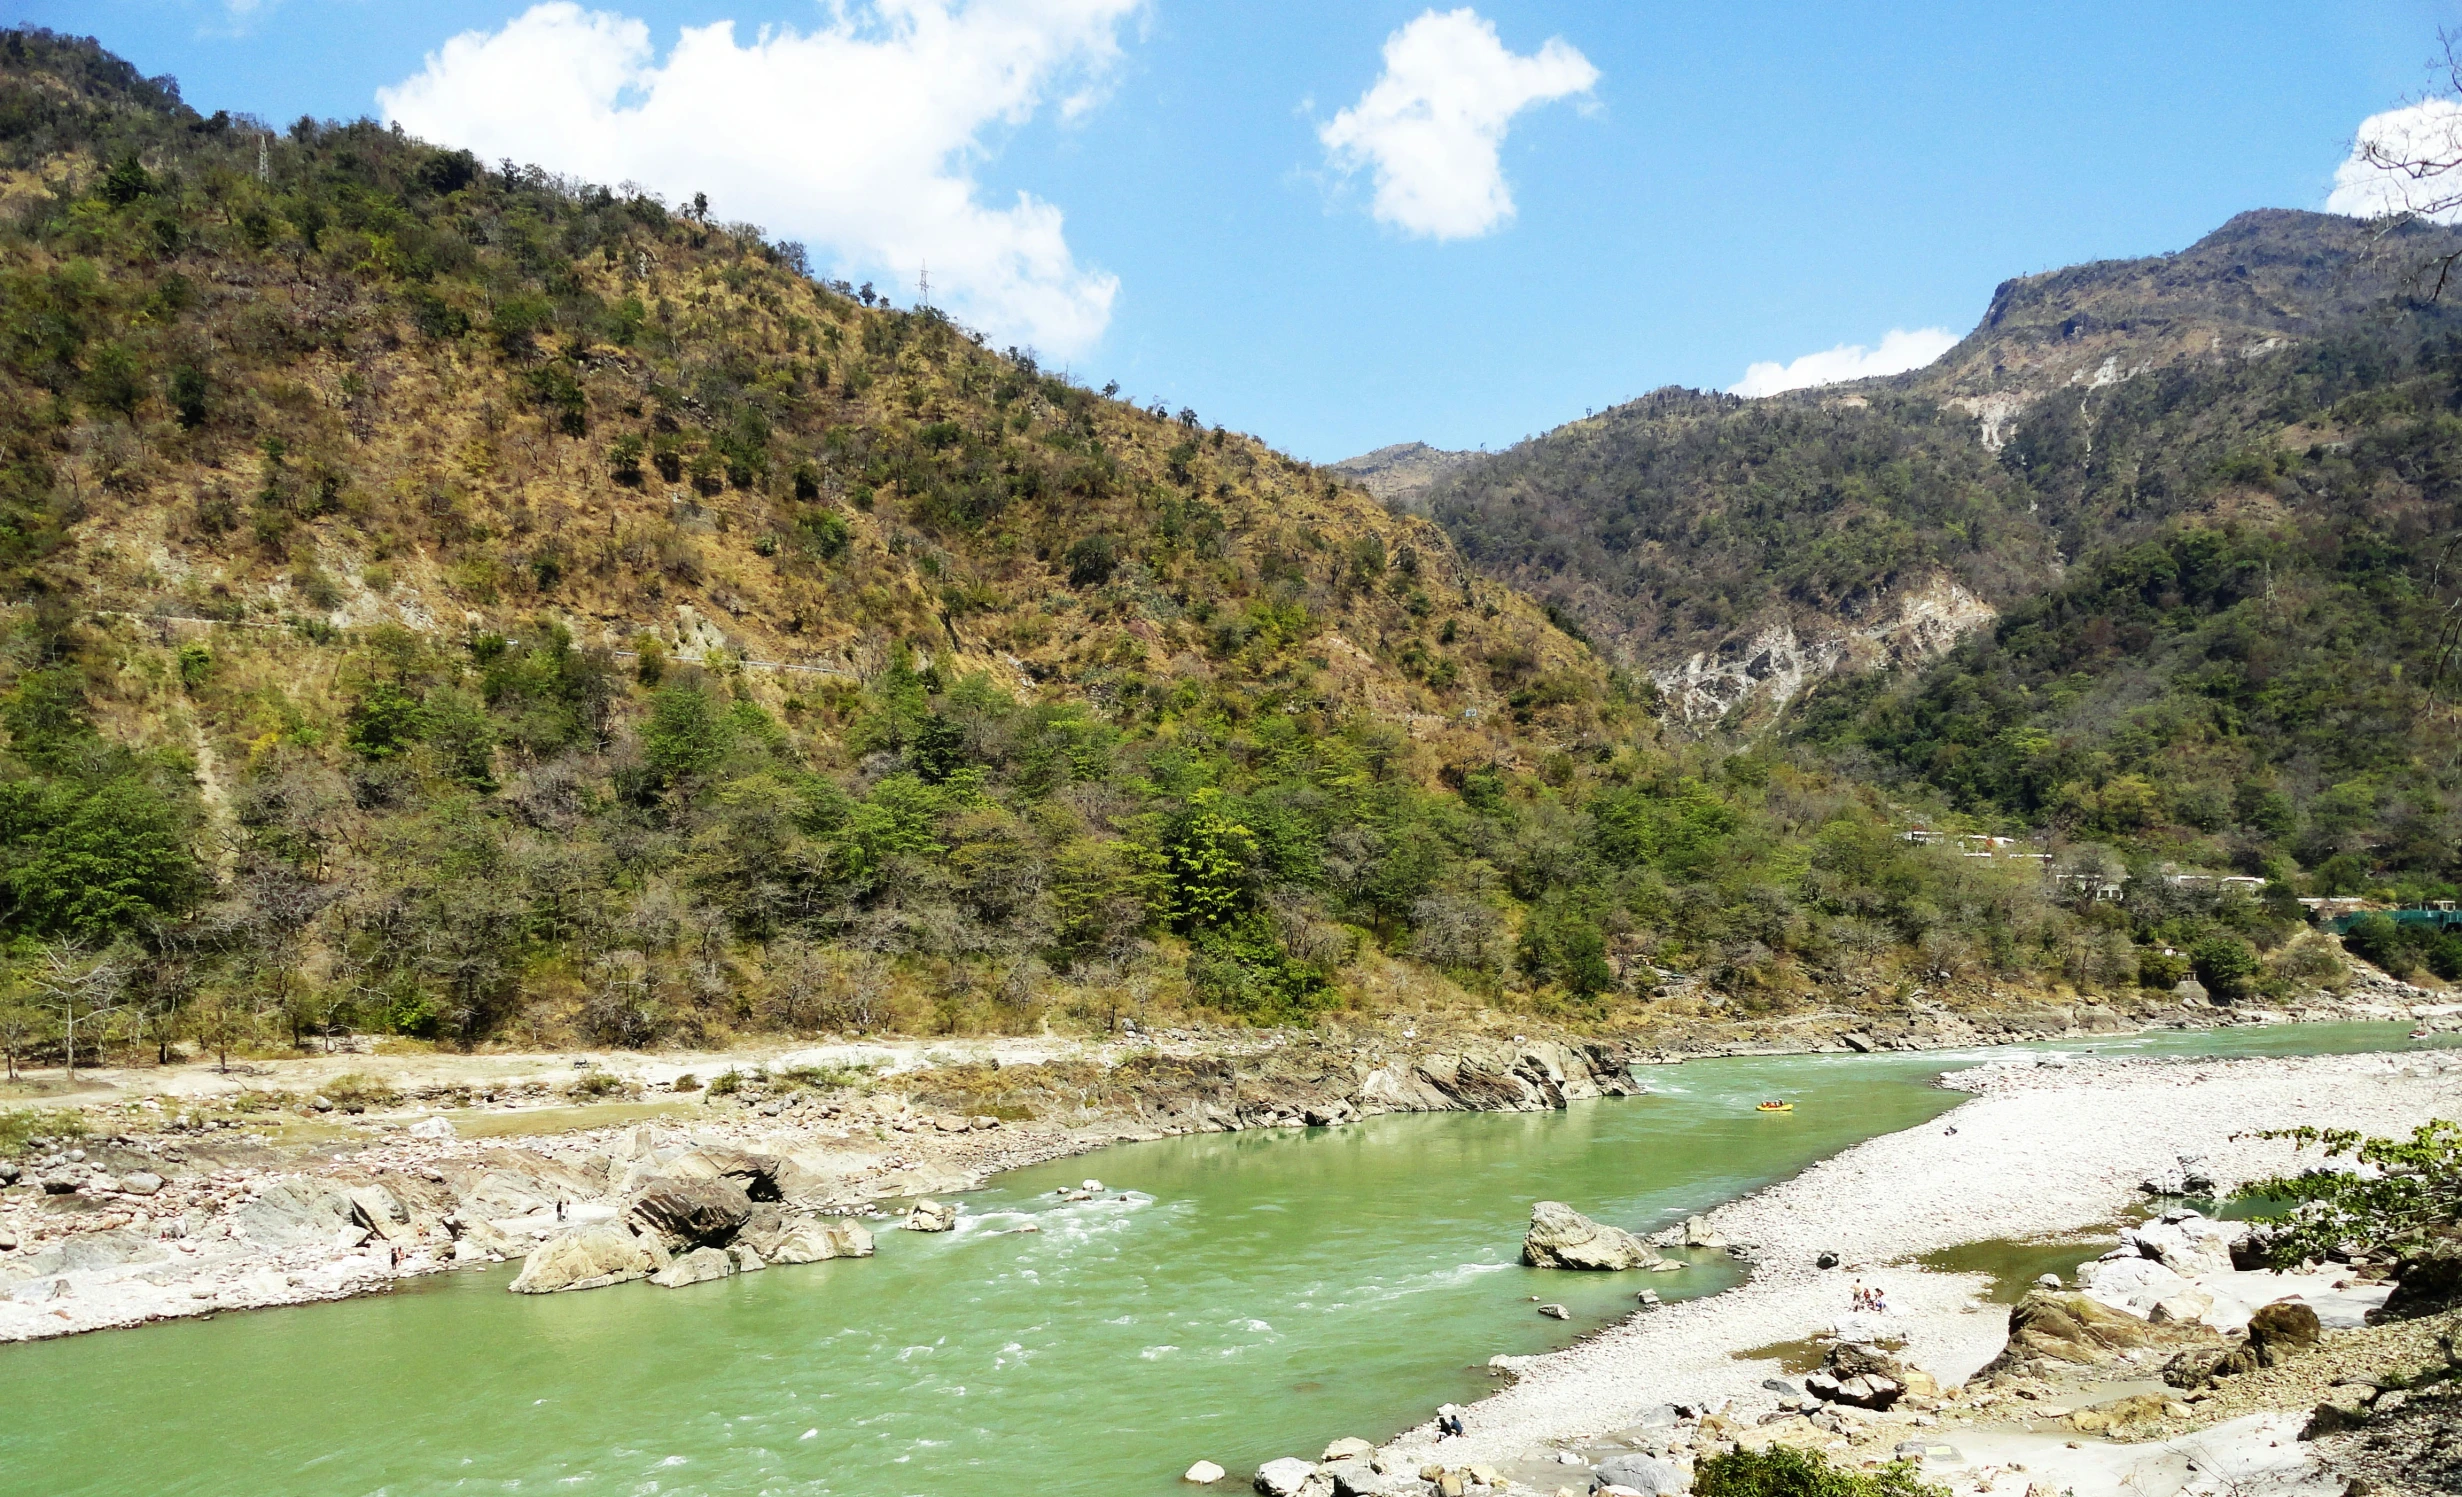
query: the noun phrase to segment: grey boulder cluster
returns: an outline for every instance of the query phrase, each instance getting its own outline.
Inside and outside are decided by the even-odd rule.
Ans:
[[[1530,1227],[1523,1244],[1522,1263],[1537,1268],[1606,1271],[1637,1269],[1663,1271],[1684,1268],[1682,1261],[1665,1258],[1644,1240],[1629,1231],[1594,1221],[1561,1202],[1541,1201],[1534,1205]]]
[[[854,1221],[829,1220],[792,1204],[798,1174],[790,1161],[730,1148],[705,1144],[659,1157],[656,1150],[628,1176],[626,1198],[616,1214],[576,1223],[531,1250],[510,1290],[519,1293],[550,1293],[645,1280],[666,1288],[686,1287],[777,1264],[797,1264],[873,1254],[873,1236]]]
[[[1253,1489],[1267,1497],[1464,1497],[1464,1493],[1496,1491],[1504,1485],[1498,1473],[1486,1467],[1404,1466],[1398,1458],[1363,1439],[1347,1438],[1331,1442],[1316,1463],[1290,1456],[1266,1463],[1254,1476]],[[1199,1466],[1218,1474],[1221,1469],[1208,1461]],[[1185,1480],[1198,1481],[1200,1468],[1193,1468]]]

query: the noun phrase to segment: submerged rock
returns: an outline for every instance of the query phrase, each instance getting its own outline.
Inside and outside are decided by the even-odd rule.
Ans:
[[[666,1265],[667,1258],[654,1239],[646,1239],[613,1222],[597,1222],[571,1229],[550,1239],[526,1257],[522,1271],[509,1287],[511,1292],[538,1294],[599,1287],[646,1278]]]
[[[1522,1261],[1531,1267],[1603,1271],[1614,1271],[1651,1266],[1662,1261],[1659,1254],[1631,1232],[1591,1220],[1561,1202],[1543,1201],[1534,1204],[1529,1232],[1525,1238]]]

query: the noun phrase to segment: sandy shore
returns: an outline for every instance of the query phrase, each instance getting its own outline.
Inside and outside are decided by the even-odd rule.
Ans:
[[[2063,1235],[2108,1226],[2144,1199],[2137,1185],[2187,1154],[2203,1155],[2225,1186],[2294,1165],[2291,1145],[2236,1136],[2251,1130],[2312,1124],[2402,1133],[2433,1116],[2462,1117],[2462,1053],[2186,1061],[2009,1059],[1955,1074],[1945,1082],[1977,1097],[1937,1121],[1858,1145],[1708,1217],[1713,1231],[1750,1251],[1754,1276],[1739,1289],[1637,1316],[1577,1346],[1545,1356],[1503,1359],[1515,1382],[1467,1410],[1467,1436],[1435,1445],[1432,1424],[1406,1433],[1392,1447],[1405,1462],[1510,1464],[1630,1426],[1657,1404],[1733,1402],[1747,1423],[1776,1399],[1759,1385],[1782,1370],[1776,1362],[1737,1354],[1822,1333],[1846,1319],[1852,1278],[1884,1285],[1892,1311],[1877,1332],[1906,1340],[1905,1358],[1950,1385],[1964,1381],[2003,1346],[2006,1311],[1981,1301],[1981,1277],[1927,1272],[1909,1260],[1946,1247],[1992,1239]],[[1823,1272],[1814,1263],[1824,1249],[1844,1254],[1844,1267]]]

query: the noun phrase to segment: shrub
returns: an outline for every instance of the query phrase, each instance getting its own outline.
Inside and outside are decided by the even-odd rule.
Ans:
[[[1097,533],[1080,539],[1069,547],[1064,557],[1069,583],[1073,588],[1099,587],[1110,580],[1119,563],[1117,544],[1108,534]]]
[[[731,1068],[712,1079],[707,1092],[712,1097],[734,1095],[742,1089],[746,1078],[738,1070]]]
[[[630,1089],[627,1083],[610,1071],[592,1068],[576,1079],[568,1089],[568,1095],[576,1099],[587,1100],[599,1099],[628,1093]]]
[[[394,1105],[403,1100],[400,1091],[380,1078],[361,1072],[350,1072],[337,1077],[322,1089],[322,1094],[339,1107],[380,1107]]]
[[[81,1138],[89,1131],[82,1113],[68,1109],[42,1110],[27,1108],[0,1112],[0,1156],[12,1156],[27,1152],[34,1138]]]
[[[1776,1444],[1764,1450],[1739,1449],[1713,1457],[1698,1466],[1693,1488],[1696,1497],[1947,1497],[1946,1489],[1921,1481],[1913,1464],[1897,1460],[1866,1474],[1834,1466],[1820,1453]]]

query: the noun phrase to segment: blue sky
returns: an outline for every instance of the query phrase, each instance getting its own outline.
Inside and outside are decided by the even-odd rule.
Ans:
[[[706,177],[719,212],[810,242],[823,266],[912,288],[916,246],[933,246],[935,291],[1004,342],[1035,339],[1050,362],[1324,461],[1397,440],[1494,447],[1666,383],[1728,388],[1754,365],[1935,326],[1963,334],[2001,278],[2081,260],[2178,249],[2244,207],[2320,207],[2362,119],[2422,90],[2438,26],[2462,24],[2462,3],[1875,4],[1478,2],[1515,77],[1496,155],[1511,214],[1379,219],[1377,150],[1332,151],[1322,133],[1387,73],[1386,43],[1428,12],[1426,4],[1044,0],[896,0],[850,5],[852,42],[893,42],[919,15],[936,40],[875,52],[752,52],[764,24],[827,33],[832,12],[810,0],[609,0],[582,8],[645,23],[638,34],[573,13],[565,27],[506,32],[528,3],[344,0],[0,0],[0,17],[94,35],[150,73],[176,73],[191,104],[287,118],[380,115],[379,92],[424,134],[540,144],[519,154],[576,172],[619,159],[674,196]],[[734,48],[610,96],[632,132],[552,117],[561,95],[503,81],[554,75],[581,35],[635,69],[666,69],[681,28],[734,20]],[[781,85],[768,137],[731,115],[748,79]],[[503,41],[418,82],[431,54],[465,31]],[[1482,85],[1473,33],[1455,28],[1470,88]],[[1453,172],[1450,156],[1396,172]]]

